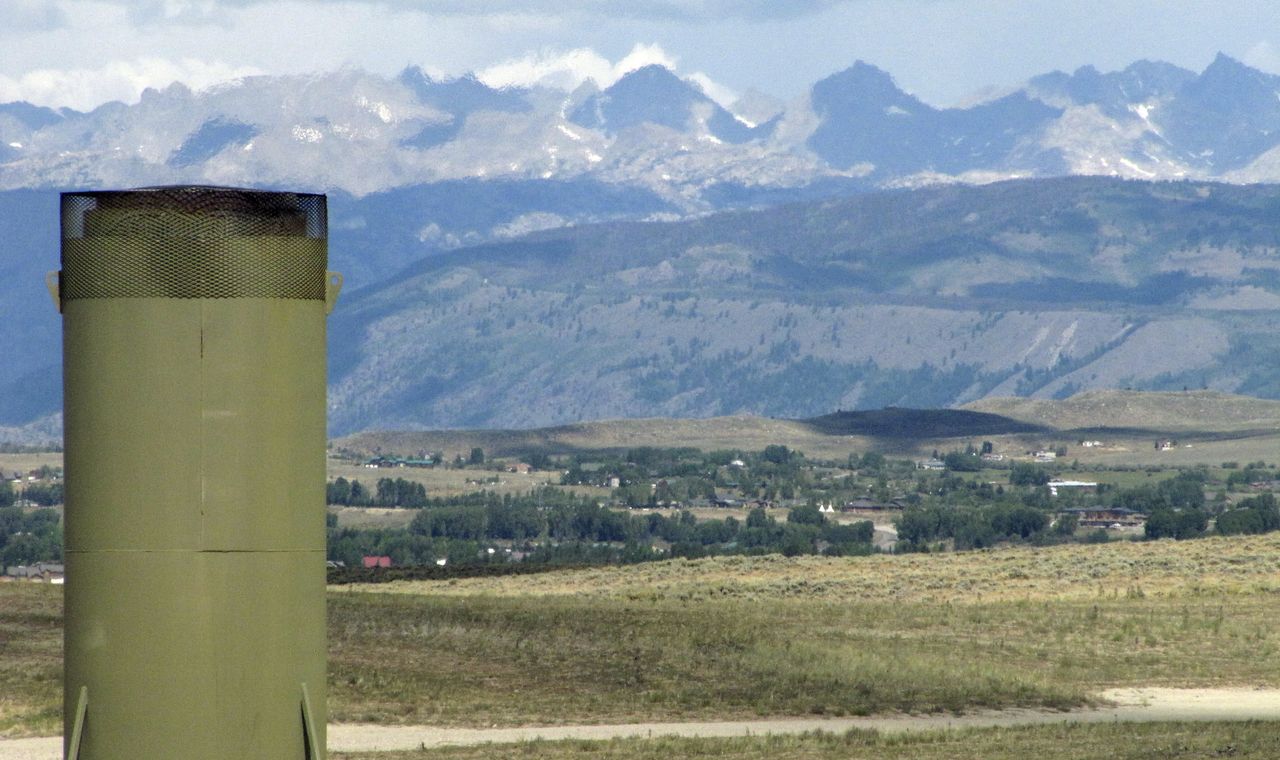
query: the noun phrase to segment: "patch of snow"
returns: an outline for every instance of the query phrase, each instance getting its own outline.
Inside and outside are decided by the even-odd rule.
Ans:
[[[361,95],[357,100],[358,105],[362,108],[376,116],[381,121],[388,124],[393,121],[393,114],[389,106],[382,102],[372,101]]]
[[[310,127],[304,127],[300,125],[295,125],[291,131],[292,137],[300,142],[315,143],[319,141],[324,137],[320,130]]]
[[[1069,326],[1063,331],[1058,340],[1052,349],[1048,362],[1049,366],[1056,365],[1065,350],[1071,343],[1079,325],[1079,320],[1073,320]]]
[[[439,241],[443,236],[443,231],[437,223],[433,222],[419,229],[417,236],[418,241],[422,243],[430,243]]]
[[[506,223],[493,228],[492,233],[495,237],[507,239],[521,236],[533,232],[559,228],[567,225],[568,221],[559,215],[548,212],[533,212],[518,216]]]
[[[1157,176],[1155,172],[1149,171],[1142,168],[1127,158],[1121,158],[1120,163],[1137,173],[1149,178]]]
[[[1049,335],[1049,328],[1043,325],[1038,331],[1031,343],[1022,353],[1018,360],[1018,363],[1025,362],[1030,355]]]
[[[587,160],[591,163],[597,163],[603,160],[603,157],[591,150],[586,150],[586,156]]]
[[[575,132],[562,124],[558,124],[557,127],[561,132],[574,141],[580,141],[583,139],[581,135]]]
[[[23,147],[22,143],[18,142],[8,142],[9,147],[17,149],[21,149]]]
[[[895,116],[909,116],[910,113],[898,106],[894,105],[887,108],[884,111],[886,115]]]

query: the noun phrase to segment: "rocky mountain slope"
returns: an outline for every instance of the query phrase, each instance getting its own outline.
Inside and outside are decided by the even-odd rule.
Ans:
[[[1112,388],[1171,389],[1202,388],[1280,399],[1280,375],[1269,360],[1280,348],[1280,186],[1159,183],[1080,177],[890,191],[670,222],[612,222],[547,230],[428,255],[403,268],[421,243],[410,209],[422,204],[442,213],[451,205],[436,189],[332,199],[332,266],[354,275],[331,322],[331,427],[340,433],[373,427],[518,427],[636,416],[709,416],[746,413],[797,418],[856,408],[949,406],[993,396],[1064,397],[1081,390]],[[0,427],[42,423],[59,408],[57,317],[42,286],[42,272],[56,267],[56,195],[21,190],[0,195],[0,205],[18,213],[0,216],[0,233],[22,256],[6,259],[0,330],[9,360],[0,364]],[[484,185],[496,200],[470,212],[476,220],[501,215],[501,197],[516,203],[527,188]],[[591,186],[562,185],[559,203],[590,203]],[[636,196],[627,202],[661,208],[660,198]]]
[[[617,223],[546,232],[426,258],[388,281],[351,295],[333,319],[331,421],[338,432],[371,427],[534,426],[589,419],[647,416],[709,416],[742,413],[803,418],[837,409],[955,405],[990,396],[1062,397],[1094,388],[1210,389],[1280,398],[1280,377],[1263,358],[1275,353],[1280,292],[1280,251],[1274,221],[1280,214],[1280,187],[1069,178],[890,192],[663,224]]]

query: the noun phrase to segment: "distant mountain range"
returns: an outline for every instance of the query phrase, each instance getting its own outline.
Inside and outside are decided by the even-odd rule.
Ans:
[[[821,182],[860,189],[939,182],[1085,174],[1147,179],[1211,179],[1251,182],[1280,180],[1280,79],[1221,55],[1199,74],[1164,63],[1140,61],[1122,71],[1102,73],[1090,67],[1038,76],[1013,93],[966,108],[936,109],[898,88],[889,74],[862,61],[817,83],[802,98],[772,106],[756,93],[726,108],[668,69],[654,64],[631,72],[603,91],[588,83],[571,93],[550,89],[492,89],[473,77],[439,81],[412,66],[393,79],[350,70],[310,76],[256,76],[197,93],[177,83],[161,91],[147,90],[137,104],[108,103],[86,113],[14,103],[0,105],[0,188],[131,186],[183,182],[264,186],[291,185],[362,195],[408,186],[459,180],[564,181],[591,180],[646,190],[684,213],[706,212],[768,191],[795,190]]]
[[[195,94],[180,85],[84,113],[13,103],[0,105],[0,282],[0,440],[38,438],[58,429],[57,320],[40,281],[57,266],[57,190],[189,182],[328,190],[333,266],[349,278],[342,305],[332,320],[331,424],[337,433],[375,426],[529,426],[605,417],[755,413],[796,417],[884,405],[948,405],[999,394],[1060,396],[1077,389],[1203,387],[1280,398],[1280,375],[1255,358],[1278,347],[1273,316],[1280,305],[1280,190],[1260,183],[1280,179],[1280,79],[1221,56],[1199,74],[1162,63],[1138,62],[1120,72],[1051,72],[1002,97],[963,109],[937,109],[900,90],[887,73],[860,62],[785,105],[755,93],[727,107],[661,66],[638,69],[604,90],[494,89],[471,77],[439,81],[412,67],[391,79],[351,70],[306,77],[255,77]],[[1115,178],[1186,181],[1138,183]]]
[[[330,319],[330,424],[335,434],[370,428],[519,427],[618,417],[753,414],[798,418],[844,409],[951,406],[993,396],[1064,397],[1081,390],[1203,388],[1280,399],[1280,369],[1266,359],[1280,352],[1280,186],[1075,177],[884,191],[669,222],[614,222],[554,229],[417,257],[417,231],[406,209],[428,207],[483,219],[506,203],[521,204],[529,187],[494,183],[332,198],[332,266],[359,275]],[[57,319],[39,276],[56,265],[56,194],[40,191],[0,192],[0,233],[11,249],[40,256],[5,256],[0,332],[9,360],[0,364],[0,424],[1,440],[38,437],[58,429]],[[606,187],[566,184],[542,202],[615,204]],[[493,202],[462,210],[451,196],[479,198],[484,191]],[[637,213],[662,201],[631,197]]]

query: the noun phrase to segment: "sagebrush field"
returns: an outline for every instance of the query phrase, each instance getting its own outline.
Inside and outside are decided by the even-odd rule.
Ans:
[[[1009,706],[1064,708],[1089,704],[1101,688],[1130,685],[1209,686],[1280,684],[1274,621],[1280,609],[1280,536],[1265,536],[944,554],[838,558],[719,558],[513,577],[336,588],[329,597],[330,709],[334,720],[472,726],[946,711]],[[0,586],[0,728],[10,735],[57,732],[60,700],[60,588],[6,583]]]

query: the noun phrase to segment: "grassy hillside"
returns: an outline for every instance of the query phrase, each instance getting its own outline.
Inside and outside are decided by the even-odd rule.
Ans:
[[[1112,390],[1084,392],[1063,400],[1051,400],[1003,397],[983,399],[966,405],[965,409],[993,414],[1020,421],[1066,430],[1078,429],[1123,428],[1201,433],[1252,431],[1264,429],[1280,430],[1280,401],[1204,391],[1142,393]]]
[[[851,444],[872,445],[871,438],[836,439],[803,422],[756,417],[738,416],[698,419],[664,418],[596,421],[548,428],[516,430],[371,431],[334,439],[334,446],[362,452],[399,452],[423,450],[465,455],[476,445],[492,456],[518,456],[532,452],[563,454],[581,451],[620,450],[642,446],[690,446],[706,450],[742,448],[757,450],[769,444],[779,443],[810,452],[846,452]]]
[[[814,457],[844,458],[851,452],[880,451],[909,457],[991,440],[1007,451],[1033,450],[1057,443],[1070,446],[1070,456],[1083,462],[1113,465],[1178,465],[1273,459],[1280,440],[1280,402],[1208,391],[1169,392],[1091,391],[1060,400],[1000,397],[973,402],[962,409],[890,409],[840,412],[800,421],[743,416],[696,419],[622,419],[525,430],[371,431],[335,439],[334,446],[363,454],[431,451],[465,455],[477,445],[490,455],[516,457],[535,452],[562,454],[583,451],[618,450],[642,446],[759,450],[770,444],[783,444]],[[1153,440],[1174,439],[1195,444],[1169,451],[1154,451]],[[1081,439],[1102,440],[1107,446],[1088,450],[1075,445]]]

